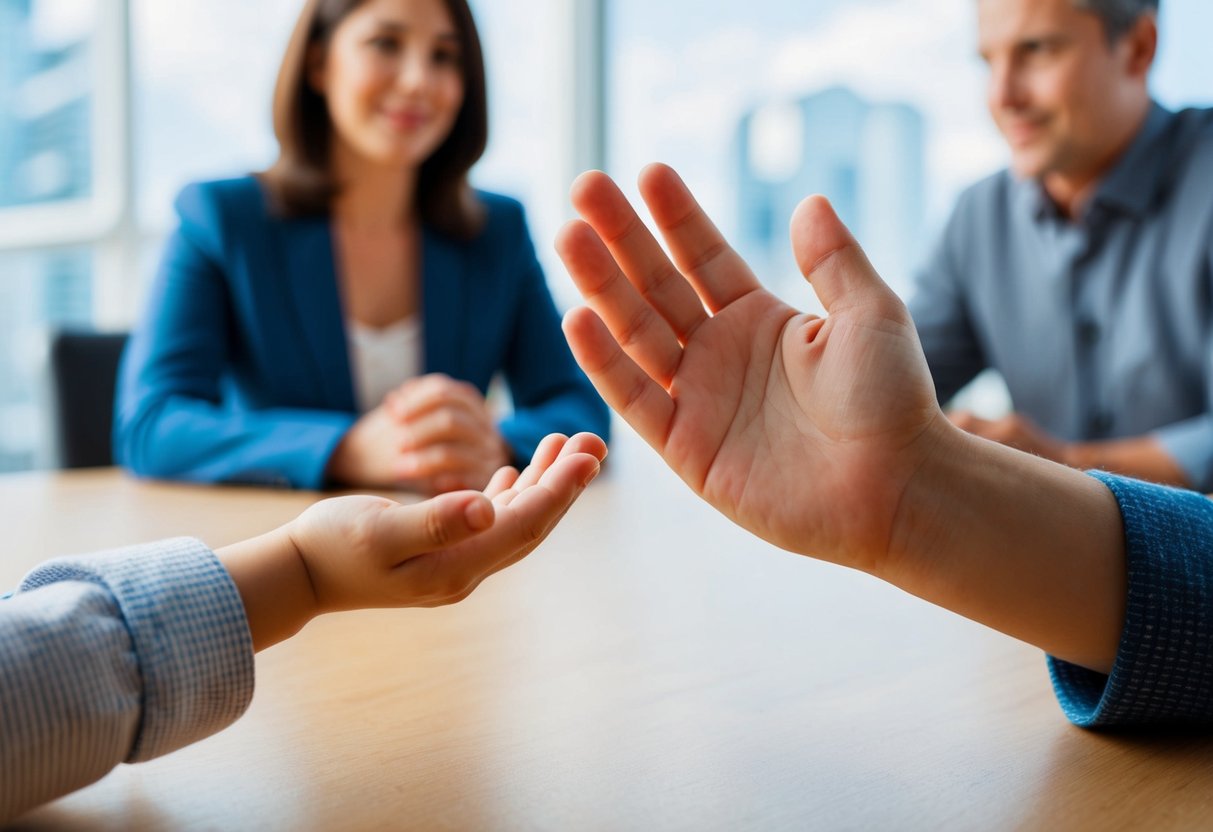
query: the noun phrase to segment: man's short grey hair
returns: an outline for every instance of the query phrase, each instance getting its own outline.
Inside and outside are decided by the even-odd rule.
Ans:
[[[1158,12],[1160,0],[1074,0],[1076,6],[1091,12],[1100,17],[1109,41],[1114,42],[1127,33],[1143,14]]]

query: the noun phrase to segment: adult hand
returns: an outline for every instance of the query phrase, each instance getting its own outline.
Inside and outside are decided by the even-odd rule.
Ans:
[[[406,429],[385,405],[381,405],[359,418],[340,441],[330,457],[326,470],[326,479],[333,483],[354,487],[373,488],[397,488],[401,486],[401,478],[398,470],[401,464],[407,439]]]
[[[485,487],[497,469],[508,463],[510,456],[508,446],[498,430],[486,400],[473,385],[440,374],[430,374],[406,382],[387,396],[384,406],[403,429],[401,453],[395,464],[395,474],[413,489],[432,494],[465,488],[481,489]]]
[[[797,261],[828,311],[827,319],[801,314],[764,291],[743,261],[731,250],[671,169],[651,165],[639,179],[643,196],[673,256],[672,264],[611,181],[598,172],[582,176],[573,187],[573,204],[584,219],[564,227],[556,245],[591,309],[573,310],[564,327],[578,361],[604,397],[696,492],[739,524],[781,547],[871,572],[915,594],[1094,670],[1108,672],[1125,618],[1125,563],[1119,509],[1110,491],[1097,480],[1056,464],[968,436],[949,423],[939,408],[920,345],[905,307],[881,281],[824,199],[810,197],[793,214],[791,234]]]
[[[1047,434],[1026,417],[1015,413],[992,420],[984,419],[966,411],[955,411],[949,414],[950,422],[968,433],[1060,463],[1068,464],[1066,445]]]
[[[406,506],[385,498],[366,496],[335,497],[318,502],[285,526],[264,536],[220,550],[219,554],[240,590],[257,650],[289,637],[314,616],[333,611],[380,607],[437,606],[461,601],[490,575],[520,560],[539,545],[599,470],[607,448],[601,439],[589,433],[568,438],[551,434],[539,445],[531,465],[520,473],[509,467],[497,471],[485,492],[461,492],[444,495]]]
[[[564,327],[578,361],[604,397],[697,493],[736,522],[778,546],[878,572],[894,542],[900,497],[938,436],[952,430],[941,413],[913,325],[903,304],[878,276],[823,197],[804,200],[792,218],[791,235],[798,264],[828,310],[828,319],[799,313],[764,290],[743,260],[729,247],[673,170],[656,164],[642,172],[639,189],[674,259],[672,264],[613,182],[599,172],[584,174],[573,186],[572,201],[585,222],[573,221],[560,232],[556,247],[590,307],[569,312]]]

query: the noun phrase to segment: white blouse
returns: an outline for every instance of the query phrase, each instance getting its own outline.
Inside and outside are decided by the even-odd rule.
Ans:
[[[356,399],[360,412],[365,413],[380,405],[387,393],[405,381],[421,374],[423,357],[422,324],[419,314],[401,320],[382,328],[370,327],[353,320],[347,320],[349,352]]]

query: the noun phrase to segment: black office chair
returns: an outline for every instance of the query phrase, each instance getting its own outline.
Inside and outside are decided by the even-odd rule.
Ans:
[[[105,333],[69,330],[53,333],[50,346],[50,361],[52,377],[56,434],[59,464],[63,468],[81,468],[113,465],[112,438],[112,415],[118,365],[128,337],[127,333]]]

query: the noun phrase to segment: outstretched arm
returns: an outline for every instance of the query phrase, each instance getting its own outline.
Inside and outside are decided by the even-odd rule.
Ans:
[[[548,436],[525,472],[502,468],[484,494],[464,492],[405,507],[374,496],[321,500],[283,528],[213,553],[197,540],[179,539],[93,556],[52,560],[31,572],[13,597],[0,599],[0,826],[37,805],[94,782],[119,763],[149,760],[209,736],[241,716],[253,693],[253,652],[285,639],[319,613],[366,607],[435,606],[460,601],[488,576],[529,554],[543,539],[596,473],[606,448],[599,438],[585,434],[569,438]]]
[[[573,187],[573,204],[583,218],[563,228],[556,246],[589,305],[566,316],[565,328],[575,355],[603,396],[697,493],[740,525],[787,549],[867,571],[915,594],[1041,647],[1079,665],[1106,673],[1112,667],[1124,618],[1125,558],[1120,516],[1115,498],[1100,482],[1086,475],[964,434],[942,416],[911,320],[899,299],[884,285],[824,198],[809,198],[796,210],[790,231],[800,267],[829,312],[825,319],[798,313],[766,292],[740,257],[729,247],[672,169],[651,165],[641,174],[640,191],[673,257],[667,258],[615,185],[602,173],[585,174]]]
[[[362,496],[338,497],[318,502],[287,525],[259,537],[221,549],[217,553],[241,593],[255,648],[259,650],[292,636],[315,616],[329,612],[374,607],[437,606],[457,602],[472,592],[485,578],[522,558],[539,545],[596,473],[607,451],[601,439],[588,433],[570,438],[552,434],[541,443],[530,466],[520,473],[509,467],[498,471],[484,492],[465,491],[445,494],[421,503],[403,506],[385,498]]]

